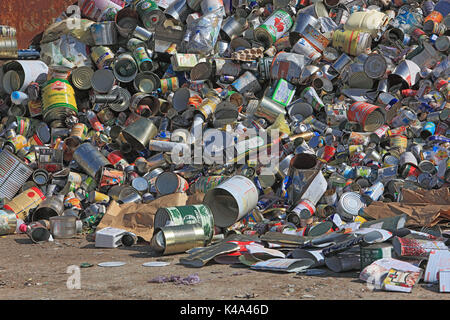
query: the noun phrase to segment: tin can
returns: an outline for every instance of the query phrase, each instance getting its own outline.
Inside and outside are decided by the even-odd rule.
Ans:
[[[17,224],[17,219],[16,215],[12,212],[10,211],[0,210],[0,235],[4,235],[13,234],[16,232]]]
[[[378,106],[363,102],[358,101],[352,104],[347,112],[347,116],[349,121],[354,121],[360,123],[363,127],[364,131],[369,131],[373,132],[384,124],[385,120],[385,115]]]
[[[31,188],[26,190],[15,197],[11,201],[4,205],[4,209],[9,210],[15,213],[18,219],[25,220],[30,210],[36,208],[42,201],[46,199],[45,195],[44,195],[40,189],[36,187]]]
[[[91,47],[91,57],[98,69],[109,69],[111,64],[114,60],[115,56],[111,49],[109,47],[101,46]]]
[[[367,266],[371,264],[375,261],[386,258],[392,258],[395,256],[394,249],[392,245],[388,243],[379,243],[366,246],[360,245],[360,249],[361,269],[362,270]]]
[[[162,93],[172,92],[173,91],[174,92],[178,90],[180,86],[178,77],[170,77],[172,78],[167,78],[161,79],[161,89]]]
[[[357,31],[350,31],[348,30],[344,31],[336,30],[333,34],[333,38],[332,43],[333,47],[353,56],[357,56],[361,54],[366,52],[371,47],[372,39],[371,35],[368,33]]]
[[[155,251],[160,252],[164,255],[170,254],[183,253],[190,249],[197,247],[203,247],[209,243],[209,239],[205,236],[203,228],[200,224],[183,224],[185,225],[167,226],[155,228],[155,233],[151,240],[151,246]]]
[[[95,45],[100,46],[104,46],[115,45],[117,42],[117,31],[116,26],[114,21],[104,21],[95,23],[90,26],[90,31]]]
[[[1,198],[5,198],[9,200],[13,199],[14,197],[21,187],[28,179],[32,174],[33,170],[29,167],[17,157],[5,150],[1,150],[0,153],[0,190]]]
[[[136,11],[144,24],[144,26],[146,29],[151,31],[154,30],[165,21],[165,16],[162,10],[159,9],[157,3],[153,1],[149,0],[141,0],[135,2]]]
[[[434,134],[436,130],[436,124],[433,122],[427,122],[423,127],[421,133],[420,132],[420,137],[425,140],[426,139]]]
[[[102,169],[106,166],[112,166],[108,160],[90,143],[85,143],[76,148],[74,153],[73,158],[83,169],[85,172],[95,179],[99,178]]]
[[[254,74],[247,70],[244,74],[231,84],[232,87],[239,92],[243,94],[244,93],[251,91],[252,92],[257,92],[261,90],[261,87],[258,80],[255,76]]]
[[[289,31],[293,24],[293,20],[289,13],[283,10],[277,10],[268,18],[267,18],[265,22],[260,25],[254,30],[254,34],[255,38],[268,46],[270,46],[283,36],[287,32]]]
[[[214,234],[214,220],[213,215],[209,207],[205,205],[189,205],[191,206],[186,206],[163,208],[158,209],[155,215],[154,224],[154,228],[160,228],[166,226],[169,221],[174,225],[178,226],[183,225],[199,224],[202,228],[207,242],[210,242]]]
[[[189,189],[189,185],[185,179],[179,175],[172,172],[165,172],[158,175],[155,182],[155,187],[159,195],[165,195],[175,193],[185,192]]]
[[[294,78],[298,78],[301,73],[303,69],[309,62],[309,58],[299,54],[295,53],[280,52],[272,59],[272,64],[270,70],[270,75],[272,79],[284,79],[290,82]]]
[[[44,241],[48,241],[51,235],[49,229],[49,222],[43,221],[36,221],[27,225],[25,224],[22,225],[20,230],[28,235],[31,240],[35,243],[43,242]]]
[[[345,219],[353,220],[359,213],[361,209],[365,207],[364,203],[361,196],[357,193],[353,192],[349,192],[342,194],[338,202],[337,208],[337,212]]]
[[[294,45],[292,49],[293,52],[304,55],[313,61],[315,61],[321,58],[321,53],[314,48],[310,43],[303,38],[300,38]]]
[[[329,39],[324,36],[315,28],[310,25],[307,25],[303,31],[301,33],[303,37],[310,45],[314,47],[314,49],[321,53],[323,52],[330,42]]]
[[[42,91],[43,111],[43,117],[45,122],[49,123],[55,120],[64,120],[68,117],[77,115],[78,113],[77,105],[73,88],[68,81],[60,79],[54,79],[47,82]]]
[[[255,208],[258,201],[258,190],[252,181],[244,176],[236,175],[219,185],[215,188],[210,190],[205,196],[203,203],[210,208],[214,217],[215,224],[220,227],[228,227],[244,217],[248,213]]]
[[[422,240],[395,236],[392,241],[394,250],[398,257],[423,258],[428,257],[431,251],[436,250],[448,250],[447,246],[442,241],[438,241]]]
[[[323,109],[325,105],[313,87],[306,87],[302,92],[300,96],[301,98],[306,100],[313,108],[314,110],[318,112]]]

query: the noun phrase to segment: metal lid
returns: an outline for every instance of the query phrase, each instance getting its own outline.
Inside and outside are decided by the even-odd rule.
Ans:
[[[111,94],[116,94],[118,95],[118,99],[114,102],[108,104],[108,105],[112,111],[119,112],[125,111],[129,108],[131,99],[131,95],[129,91],[125,89],[118,86],[117,86],[112,90]]]
[[[149,187],[148,181],[145,178],[141,177],[136,177],[138,178],[133,179],[132,184],[131,182],[132,187],[138,191],[138,192],[142,193],[147,191]]]
[[[385,75],[387,67],[387,63],[385,59],[382,55],[378,54],[370,54],[364,63],[364,71],[367,76],[373,79],[379,79],[383,77]]]
[[[98,266],[105,267],[117,267],[122,266],[126,264],[125,262],[101,262],[103,263],[99,263]]]
[[[448,50],[450,46],[450,37],[448,36],[441,36],[437,38],[434,44],[435,48],[439,51],[444,52]]]
[[[81,66],[83,67],[79,67],[72,71],[71,77],[72,83],[74,86],[80,90],[88,90],[92,88],[92,85],[91,80],[94,74],[94,70],[91,68],[87,66]]]
[[[111,90],[114,85],[116,79],[115,78],[114,74],[111,70],[107,69],[100,69],[96,71],[95,71],[92,77],[91,82],[93,89],[98,92],[103,93],[107,93]]]
[[[357,216],[359,212],[364,206],[361,195],[355,192],[347,192],[342,195],[339,200],[338,207],[338,212],[345,218],[353,218],[353,216]]]

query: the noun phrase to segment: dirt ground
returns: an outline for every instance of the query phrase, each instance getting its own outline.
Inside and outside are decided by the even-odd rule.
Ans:
[[[95,248],[94,243],[87,241],[85,236],[80,235],[73,239],[61,240],[39,244],[33,244],[26,235],[11,235],[0,237],[0,299],[23,300],[51,300],[55,299],[70,300],[245,300],[357,300],[409,300],[414,299],[437,300],[450,300],[450,294],[438,293],[438,286],[421,283],[413,289],[412,293],[401,293],[372,291],[358,279],[358,271],[338,274],[327,271],[324,275],[314,276],[257,271],[242,266],[236,267],[211,263],[201,268],[188,268],[178,263],[180,255],[157,257],[150,251],[148,245],[140,244],[127,248],[105,249]],[[185,277],[195,273],[199,275],[201,282],[194,285],[183,285],[172,283],[149,283],[148,281],[158,276],[170,276],[175,275]],[[81,289],[67,289],[67,281],[72,274],[67,273],[67,267],[87,262],[95,266],[80,269],[81,281]],[[143,267],[143,263],[157,260],[170,262],[170,266],[160,267]],[[124,266],[112,268],[100,267],[99,262],[120,261],[127,262]]]

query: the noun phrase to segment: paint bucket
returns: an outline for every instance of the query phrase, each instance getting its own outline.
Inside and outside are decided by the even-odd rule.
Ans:
[[[155,181],[155,188],[160,196],[176,193],[182,193],[188,191],[189,185],[185,179],[179,175],[172,172],[164,172],[159,174]]]
[[[32,221],[47,220],[51,217],[58,216],[62,214],[64,210],[64,195],[58,196],[52,196],[42,201],[33,213],[32,217]]]
[[[198,247],[204,247],[209,242],[205,236],[203,228],[200,224],[184,224],[186,225],[167,226],[155,228],[155,232],[150,242],[152,249],[164,255],[170,254],[183,253],[190,249]]]
[[[151,0],[143,0],[136,2],[135,7],[138,14],[146,29],[152,31],[156,29],[159,26],[163,24],[166,18],[162,10],[159,9],[157,3]]]
[[[361,209],[365,207],[363,200],[361,195],[355,192],[345,192],[340,198],[338,202],[337,208],[337,212],[343,217],[341,218],[347,219],[352,221],[359,213]]]
[[[171,227],[173,225],[177,226],[199,224],[203,230],[203,233],[205,241],[205,245],[211,241],[214,234],[214,220],[213,215],[209,207],[205,205],[190,205],[184,206],[162,208],[158,209],[155,215],[154,222],[154,229],[166,226],[170,222]]]
[[[94,70],[91,67],[87,66],[82,66],[73,70],[71,74],[71,81],[74,86],[75,87],[80,90],[88,90],[92,88],[91,80],[94,74]]]
[[[126,7],[126,8],[121,9],[117,14],[115,18],[116,27],[118,32],[122,37],[127,38],[128,38],[131,33],[135,30],[138,25],[139,17],[137,13],[134,9],[130,7]]]
[[[91,57],[98,69],[109,69],[111,64],[114,60],[115,56],[111,49],[109,47],[101,46],[91,47]]]
[[[24,92],[31,82],[43,82],[47,79],[47,75],[49,71],[48,67],[43,61],[37,60],[16,60],[14,61],[8,62],[3,65],[3,72],[5,73],[3,79],[3,89],[7,94],[11,94],[15,91],[19,91]]]
[[[98,179],[104,167],[112,167],[111,163],[107,160],[103,154],[99,152],[97,148],[90,143],[85,143],[77,147],[73,155],[73,158],[82,169],[89,175],[96,180]]]
[[[260,42],[264,43],[268,47],[269,47],[283,36],[291,28],[293,24],[293,20],[289,13],[283,10],[277,10],[270,16],[260,25],[253,31],[254,38]]]
[[[90,30],[95,46],[106,46],[115,45],[118,39],[116,26],[114,21],[101,21],[103,22],[94,23],[90,26]]]
[[[236,175],[208,192],[205,196],[203,203],[207,205],[211,210],[214,217],[215,225],[221,227],[229,227],[244,217],[248,213],[255,208],[258,201],[258,190],[252,181],[244,176]]]
[[[398,64],[392,73],[388,75],[388,85],[390,88],[394,86],[401,85],[399,90],[407,89],[413,86],[421,79],[420,74],[421,70],[419,66],[414,62],[410,60],[404,60]]]
[[[357,31],[346,31],[336,30],[333,34],[333,38],[332,43],[333,47],[353,56],[357,56],[361,54],[366,52],[371,47],[372,41],[372,36],[368,33]]]
[[[0,192],[1,198],[5,198],[9,200],[13,199],[16,194],[22,186],[28,179],[32,174],[33,170],[17,157],[6,150],[2,150],[0,153]]]
[[[152,72],[139,72],[133,82],[134,87],[137,91],[146,93],[150,93],[158,89],[161,85],[161,81],[157,75]]]
[[[111,67],[114,73],[115,78],[119,81],[124,83],[128,83],[133,81],[136,77],[138,73],[138,67],[135,60],[131,54],[127,53],[123,53],[116,58],[112,64]]]
[[[13,234],[16,232],[17,224],[17,219],[16,214],[11,211],[0,210],[0,235],[4,235]]]
[[[385,120],[385,115],[379,106],[374,105],[359,101],[352,104],[347,112],[347,116],[348,120],[353,122],[357,122],[363,126],[363,130],[367,132],[372,132],[376,130],[384,124]]]
[[[46,198],[40,189],[36,187],[31,188],[26,190],[15,197],[10,201],[4,205],[4,209],[9,210],[15,213],[18,219],[25,220],[30,210],[36,208],[42,201],[46,199]]]
[[[353,270],[360,270],[360,259],[359,255],[347,254],[336,254],[336,255],[325,257],[324,261],[327,268],[336,273],[345,272]]]
[[[363,270],[367,266],[371,264],[375,261],[386,258],[394,258],[395,256],[393,245],[389,243],[376,243],[378,244],[373,244],[365,246],[360,245],[360,256],[361,264],[360,269]]]

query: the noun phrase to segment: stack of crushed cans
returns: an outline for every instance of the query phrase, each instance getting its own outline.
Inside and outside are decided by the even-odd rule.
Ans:
[[[96,229],[112,204],[120,207],[132,204],[147,206],[160,198],[182,193],[187,195],[204,194],[203,202],[179,207],[160,207],[154,215],[154,233],[149,246],[162,254],[187,253],[179,260],[183,264],[200,268],[210,261],[227,264],[242,263],[253,269],[308,273],[360,271],[360,278],[386,290],[409,292],[421,278],[428,282],[441,281],[441,292],[450,290],[449,231],[440,229],[450,217],[436,226],[423,225],[419,231],[404,227],[410,217],[400,211],[387,218],[375,219],[366,210],[377,203],[401,203],[404,190],[430,192],[448,190],[450,181],[450,82],[450,1],[311,0],[167,0],[163,1],[79,0],[82,20],[63,14],[58,21],[68,20],[64,35],[45,31],[42,38],[67,44],[60,57],[49,56],[42,42],[26,60],[4,60],[0,72],[0,234],[25,233],[35,242],[71,237],[78,233],[115,234]],[[3,36],[16,36],[0,26],[0,44],[5,43]],[[132,237],[122,244],[136,244]],[[69,53],[82,59],[66,59]]]

